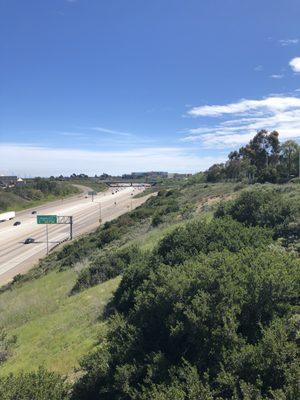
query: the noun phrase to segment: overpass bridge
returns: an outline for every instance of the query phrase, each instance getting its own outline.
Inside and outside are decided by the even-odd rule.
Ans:
[[[154,181],[148,182],[141,182],[129,180],[124,180],[116,181],[110,180],[112,181],[103,181],[107,186],[112,187],[145,187],[147,188],[156,185],[156,182]]]

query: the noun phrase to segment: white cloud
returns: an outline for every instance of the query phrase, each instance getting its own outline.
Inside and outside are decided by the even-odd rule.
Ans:
[[[238,102],[234,103],[230,103],[226,105],[208,105],[197,107],[195,107],[188,111],[189,115],[198,117],[199,116],[208,116],[215,117],[220,116],[226,114],[239,114],[253,112],[264,112],[268,111],[272,112],[281,111],[296,107],[300,107],[300,98],[294,97],[270,97],[260,100],[251,100],[243,99]]]
[[[279,44],[282,46],[286,46],[293,45],[297,44],[299,41],[299,39],[295,38],[291,39],[283,39],[279,40]]]
[[[282,140],[290,138],[300,138],[300,98],[296,97],[289,97],[278,96],[257,100],[251,100],[245,99],[235,103],[231,103],[224,105],[219,105],[195,107],[188,111],[190,115],[202,117],[212,117],[218,120],[214,123],[198,128],[189,129],[187,133],[181,140],[185,142],[200,142],[203,148],[227,148],[239,146],[246,143],[261,129],[274,130],[278,131]]]
[[[281,79],[285,76],[282,74],[272,74],[270,77],[274,79]]]
[[[290,66],[294,72],[299,73],[300,71],[300,57],[296,57],[292,59],[289,63]]]
[[[51,148],[40,146],[26,146],[10,143],[3,143],[0,148],[1,169],[8,171],[12,171],[21,176],[44,176],[77,173],[82,172],[91,175],[102,173],[103,171],[115,174],[125,173],[133,171],[158,170],[165,170],[171,172],[195,172],[206,169],[213,163],[224,161],[225,157],[204,157],[198,154],[195,149],[175,147],[160,147],[144,148],[122,151],[93,151],[74,149]]]

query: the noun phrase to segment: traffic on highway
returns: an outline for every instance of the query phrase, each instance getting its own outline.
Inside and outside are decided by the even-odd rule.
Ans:
[[[75,238],[82,234],[97,228],[100,223],[113,219],[139,205],[146,199],[142,198],[134,198],[134,195],[144,190],[144,187],[121,187],[117,188],[111,188],[105,192],[97,194],[89,195],[87,190],[81,195],[68,199],[60,200],[31,209],[11,214],[4,221],[0,223],[0,284],[6,283],[19,273],[24,273],[37,263],[40,258],[44,256],[60,244],[70,239],[70,226],[66,223],[38,223],[39,217],[44,216],[72,217],[72,232],[71,237]]]

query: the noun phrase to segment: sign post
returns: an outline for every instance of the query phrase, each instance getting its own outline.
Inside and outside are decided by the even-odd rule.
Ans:
[[[49,240],[48,225],[51,224],[69,224],[70,226],[70,238],[68,239],[72,240],[73,238],[73,216],[67,216],[47,215],[37,215],[37,224],[45,224],[46,226],[46,234],[47,252],[48,255],[49,251]]]
[[[37,224],[57,224],[57,215],[37,215]]]
[[[48,225],[51,224],[57,224],[57,216],[55,215],[38,215],[37,218],[37,224],[45,224],[46,226],[46,251],[48,255],[49,253],[49,238]]]
[[[97,193],[96,191],[90,191],[89,190],[88,195],[92,196],[92,203],[94,200],[94,196],[98,194]]]

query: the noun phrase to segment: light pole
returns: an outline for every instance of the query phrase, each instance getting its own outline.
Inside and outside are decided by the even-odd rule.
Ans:
[[[46,224],[46,235],[47,249],[47,256],[49,253],[49,240],[48,237],[49,239],[48,232],[48,224]]]

